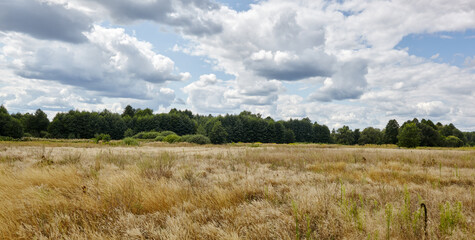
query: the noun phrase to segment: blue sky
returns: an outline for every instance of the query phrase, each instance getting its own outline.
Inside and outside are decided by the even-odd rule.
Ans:
[[[396,48],[408,48],[408,52],[412,55],[423,57],[429,59],[433,57],[437,62],[442,62],[460,67],[465,67],[464,62],[466,57],[471,57],[475,56],[475,29],[467,29],[469,30],[456,32],[442,32],[427,34],[412,34],[404,37],[401,42],[400,41]]]
[[[126,105],[151,108],[156,112],[167,112],[172,108],[189,109],[196,113],[207,114],[237,113],[246,110],[279,119],[307,117],[335,129],[348,124],[352,129],[372,126],[383,128],[391,118],[400,122],[417,117],[448,123],[452,122],[462,130],[475,131],[475,105],[466,104],[475,100],[475,2],[463,1],[424,0],[412,3],[400,0],[388,1],[349,0],[345,1],[307,0],[302,1],[280,0],[255,1],[171,0],[139,2],[127,0],[8,0],[0,3],[0,102],[12,112],[33,112],[38,108],[45,110],[51,119],[57,112],[72,109],[99,111],[105,108],[120,113]]]

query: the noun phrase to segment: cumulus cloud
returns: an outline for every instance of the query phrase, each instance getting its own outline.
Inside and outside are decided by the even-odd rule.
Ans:
[[[192,83],[183,88],[183,91],[188,94],[187,103],[189,105],[196,111],[201,112],[205,112],[222,113],[236,109],[239,105],[239,102],[232,99],[227,96],[231,94],[232,89],[224,80],[217,79],[216,75],[212,74],[208,74],[206,75],[201,75],[199,80]]]
[[[343,47],[345,42],[349,41],[353,43],[368,45],[374,48],[381,49],[390,49],[397,45],[404,36],[415,33],[432,33],[442,31],[462,31],[469,28],[473,28],[475,22],[475,18],[473,12],[475,8],[475,2],[471,1],[465,1],[423,0],[415,2],[408,2],[403,0],[393,1],[374,1],[357,0],[353,1],[334,2],[330,8],[352,13],[345,19],[344,23],[338,26],[331,26],[333,31],[332,37],[326,41],[334,47]],[[346,40],[340,41],[343,36],[348,37]]]
[[[306,50],[299,54],[286,51],[278,51],[274,52],[270,51],[260,50],[260,51],[252,54],[245,62],[246,68],[254,70],[258,75],[268,79],[287,80],[299,80],[311,77],[321,76],[322,77],[330,76],[335,68],[336,58],[328,55],[322,51],[310,50]]]
[[[352,60],[354,61],[347,62],[342,65],[340,70],[334,74],[331,78],[327,78],[324,83],[324,86],[310,96],[310,100],[325,101],[338,100],[351,99],[355,99],[360,97],[364,92],[367,86],[367,82],[365,76],[367,73],[367,65],[365,61],[361,60]]]
[[[0,2],[0,31],[6,31],[21,32],[40,39],[57,40],[75,43],[85,42],[88,39],[82,33],[89,31],[92,25],[92,20],[85,14],[77,10],[68,8],[63,4],[57,4],[35,1],[37,0],[8,0]]]
[[[422,102],[417,104],[416,106],[418,111],[420,115],[423,115],[433,117],[437,117],[442,116],[450,112],[450,108],[446,106],[443,102],[439,101],[432,101],[430,102]]]
[[[5,45],[1,52],[7,59],[14,59],[9,64],[11,68],[15,70],[16,74],[24,78],[56,81],[66,85],[77,86],[87,90],[102,92],[104,96],[113,97],[150,98],[149,89],[154,84],[161,83],[189,78],[189,73],[175,74],[174,62],[167,57],[156,53],[152,50],[152,45],[125,34],[123,29],[108,29],[96,25],[93,30],[85,35],[90,42],[78,45],[58,42],[52,46],[48,41],[34,39],[20,34],[11,34],[1,40]]]
[[[410,55],[407,49],[393,49],[402,38],[410,34],[461,31],[475,27],[475,2],[459,0],[449,2],[442,0],[424,0],[410,3],[402,0],[382,1],[267,0],[251,5],[248,11],[237,12],[210,0],[150,0],[144,1],[120,0],[46,0],[30,1],[39,11],[21,9],[27,0],[7,1],[0,10],[0,61],[2,68],[15,70],[18,85],[34,83],[31,89],[5,89],[14,85],[6,81],[1,82],[0,100],[21,106],[45,105],[54,106],[69,101],[76,107],[106,106],[118,108],[113,102],[124,105],[138,103],[161,107],[185,103],[175,98],[175,91],[164,86],[167,81],[194,80],[189,73],[180,73],[171,59],[155,52],[150,44],[129,36],[119,29],[90,28],[91,22],[134,26],[137,22],[148,21],[172,27],[189,42],[179,42],[173,49],[187,54],[201,56],[217,70],[233,75],[236,79],[224,81],[213,75],[204,75],[182,89],[187,96],[186,105],[202,113],[224,113],[247,109],[280,118],[309,116],[313,120],[336,127],[346,124],[355,127],[372,125],[381,128],[391,117],[402,121],[415,117],[430,117],[442,122],[452,121],[462,128],[473,128],[473,119],[469,118],[475,111],[473,106],[459,102],[475,102],[474,88],[473,56],[465,59],[465,68],[445,64],[435,55],[430,59]],[[66,87],[71,91],[67,94],[81,97],[69,99],[50,91],[43,93],[30,91],[46,83]],[[48,24],[50,19],[62,20],[49,25],[58,32],[48,34]],[[17,23],[11,21],[15,16],[25,16]],[[59,23],[66,23],[70,28],[66,29]],[[34,79],[45,79],[41,84]],[[28,93],[37,97],[28,99]]]
[[[221,5],[209,0],[152,0],[144,1],[122,0],[85,0],[97,4],[103,8],[111,17],[116,22],[122,24],[132,23],[141,20],[148,20],[176,27],[181,30],[186,34],[199,35],[211,34],[219,32],[222,30],[220,23],[213,18],[212,12],[219,9]]]

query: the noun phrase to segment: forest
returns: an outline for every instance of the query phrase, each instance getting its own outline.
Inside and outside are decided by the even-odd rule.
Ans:
[[[458,147],[475,145],[475,132],[462,132],[452,124],[434,123],[430,120],[414,118],[405,122],[401,125],[394,119],[389,121],[384,129],[369,127],[362,130],[358,129],[353,130],[348,126],[330,130],[328,126],[314,122],[307,118],[276,121],[270,117],[263,118],[261,114],[254,114],[248,111],[244,111],[237,115],[230,114],[215,116],[194,114],[190,111],[173,109],[168,113],[154,114],[152,109],[136,109],[128,105],[121,114],[111,112],[107,110],[100,112],[94,112],[71,110],[67,112],[57,113],[51,122],[46,114],[39,108],[34,114],[26,113],[18,113],[10,114],[3,104],[0,108],[0,138],[4,140],[21,139],[26,137],[66,139],[91,139],[101,135],[117,140],[127,137],[140,138],[148,133],[155,138],[162,132],[172,132],[178,136],[186,136],[201,135],[210,139],[212,143],[216,144],[244,142],[249,143],[257,142],[268,143],[316,143],[349,145],[384,144],[396,144],[401,147],[407,147],[412,148],[420,146],[435,147]]]

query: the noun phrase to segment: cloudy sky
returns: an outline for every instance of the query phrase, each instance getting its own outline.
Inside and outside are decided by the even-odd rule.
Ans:
[[[369,126],[384,127],[389,119],[396,119],[400,122],[417,117],[454,124],[464,131],[475,131],[475,1],[469,0],[347,0],[238,0],[2,0],[0,4],[0,102],[11,112],[31,112],[41,107],[52,118],[56,112],[74,109],[96,111],[107,109],[120,113],[127,104],[137,108],[151,107],[155,112],[168,112],[170,108],[188,109],[201,114],[237,113],[247,110],[277,119],[308,117],[331,128],[348,125],[352,128],[363,128]]]

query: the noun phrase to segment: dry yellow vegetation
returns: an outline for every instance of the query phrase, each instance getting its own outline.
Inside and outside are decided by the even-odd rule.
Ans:
[[[84,143],[0,143],[0,236],[4,239],[428,239],[474,239],[475,233],[475,150],[454,150],[375,148],[310,145],[248,145],[200,146],[184,144],[175,145],[151,143],[136,147],[97,145]],[[428,217],[426,223],[421,203],[426,204]]]

